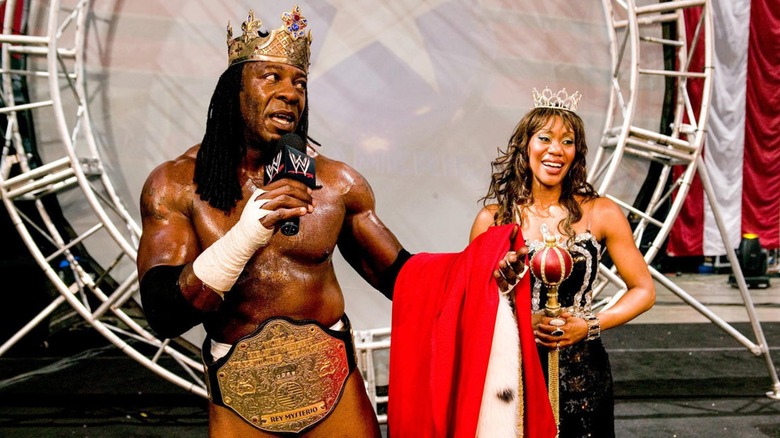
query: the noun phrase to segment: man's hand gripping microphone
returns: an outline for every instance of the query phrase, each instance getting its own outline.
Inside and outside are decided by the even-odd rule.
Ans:
[[[272,211],[261,208],[268,200],[258,199],[264,191],[256,190],[242,211],[240,219],[229,231],[200,254],[193,263],[193,272],[201,281],[221,296],[232,288],[247,262],[259,248],[266,245],[273,235],[273,229],[264,228],[260,220]]]
[[[278,153],[272,162],[265,167],[264,183],[268,184],[283,178],[288,178],[297,180],[312,188],[316,188],[315,167],[315,160],[306,154],[306,142],[296,134],[290,133],[281,137],[277,144]],[[298,234],[300,217],[294,217],[283,222],[280,227],[281,233],[287,236],[292,236]]]

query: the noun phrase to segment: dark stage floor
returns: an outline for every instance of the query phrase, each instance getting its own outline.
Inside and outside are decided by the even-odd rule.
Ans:
[[[780,437],[780,402],[764,395],[772,387],[765,360],[750,353],[730,336],[711,324],[630,324],[604,334],[615,374],[617,432],[620,437]],[[88,349],[65,357],[0,357],[0,437],[207,437],[207,418],[204,400],[161,379],[111,346],[92,346]],[[767,323],[762,326],[769,345],[780,345],[780,323]],[[738,322],[734,327],[750,337],[750,325]]]
[[[627,325],[604,332],[603,338],[611,359],[615,384],[617,437],[708,437],[731,438],[780,437],[780,401],[767,396],[773,385],[765,355],[755,356],[731,334],[722,330],[665,288],[658,287],[655,307]],[[0,356],[0,437],[207,437],[206,401],[164,380],[121,352],[86,325],[61,329],[45,338],[45,349],[38,346]],[[727,275],[672,275],[673,280],[753,343],[757,342],[737,289],[728,286]],[[771,287],[749,291],[773,360],[772,369],[777,370],[780,358],[780,279],[773,277]]]

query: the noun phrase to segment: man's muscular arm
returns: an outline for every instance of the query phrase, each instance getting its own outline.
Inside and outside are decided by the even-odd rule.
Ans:
[[[232,288],[248,261],[258,249],[267,244],[273,233],[273,228],[265,228],[260,220],[271,212],[261,208],[268,200],[258,198],[264,192],[260,190],[252,195],[251,199],[246,205],[238,222],[220,238],[198,255],[192,263],[176,266],[158,265],[147,271],[141,283],[142,302],[148,321],[158,334],[163,337],[175,337],[201,322],[206,310],[216,309],[214,294],[224,299],[224,294]]]
[[[245,205],[237,222],[201,252],[201,241],[209,241],[198,234],[193,222],[196,208],[212,209],[204,203],[198,202],[193,182],[194,154],[187,154],[176,160],[163,164],[152,172],[143,189],[141,199],[143,229],[137,261],[141,288],[142,302],[151,326],[159,335],[169,337],[177,336],[201,322],[207,313],[219,309],[224,293],[230,290],[247,262],[257,250],[268,243],[277,222],[305,214],[313,209],[310,191],[304,184],[289,180],[278,181],[266,186],[267,192],[260,190],[253,193]],[[176,267],[178,271],[173,271],[168,267]],[[217,227],[214,233],[221,233]]]
[[[273,234],[273,226],[269,229],[262,224],[261,220],[272,212],[261,207],[269,200],[259,198],[265,191],[259,190],[250,196],[250,201],[246,204],[238,221],[227,233],[212,244],[196,258],[192,265],[193,273],[219,295],[224,298],[224,294],[232,288],[248,261],[260,247],[266,246]]]
[[[157,265],[147,271],[141,282],[142,305],[146,311],[147,320],[159,335],[166,338],[178,336],[190,328],[202,322],[206,310],[216,309],[214,294],[224,299],[224,294],[232,288],[248,261],[259,248],[267,244],[273,233],[273,229],[264,228],[260,220],[271,212],[260,208],[268,201],[258,198],[264,191],[257,191],[246,205],[238,222],[220,238],[198,255],[192,263],[177,266]]]
[[[391,300],[396,277],[403,265],[411,256],[402,246],[395,236],[379,219],[375,211],[375,199],[372,189],[366,180],[354,170],[345,165],[342,171],[351,184],[343,196],[346,209],[345,222],[340,235],[338,246],[343,256],[357,272],[373,286]]]
[[[206,312],[195,308],[183,295],[180,280],[184,268],[191,265],[168,266],[164,265],[158,265],[148,270],[141,281],[140,287],[142,303],[146,318],[154,332],[163,339],[177,337],[189,329],[202,322]]]
[[[190,267],[185,272],[184,267],[194,259],[200,251],[200,245],[190,218],[194,188],[191,182],[192,161],[184,156],[159,166],[150,174],[142,190],[140,202],[143,230],[139,244],[137,262],[142,302],[147,319],[154,331],[161,337],[175,337],[201,322],[205,312],[215,309],[221,300],[214,293],[193,284],[195,279]]]

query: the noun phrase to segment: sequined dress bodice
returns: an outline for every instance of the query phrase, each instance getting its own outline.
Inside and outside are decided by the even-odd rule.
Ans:
[[[589,232],[576,235],[572,244],[568,248],[574,262],[572,272],[568,278],[558,287],[558,299],[561,305],[575,315],[580,316],[590,312],[592,304],[592,286],[596,277],[601,253],[601,245]],[[547,298],[547,289],[534,277],[532,293],[532,310],[536,312],[543,308]],[[529,261],[535,252],[544,246],[543,242],[534,241],[526,243],[530,250]]]
[[[570,346],[562,347],[559,352],[559,374],[560,386],[559,390],[560,410],[559,437],[614,437],[614,408],[613,383],[608,355],[600,339],[590,341],[582,340]],[[601,252],[601,245],[590,232],[576,235],[572,244],[567,247],[573,259],[572,274],[558,286],[558,301],[568,312],[580,317],[592,313],[592,290],[597,274]],[[534,312],[543,311],[547,296],[547,288],[537,279],[532,276],[532,308]],[[549,349],[539,346],[539,356],[546,376]],[[535,252],[542,248],[544,243],[528,242],[530,260]]]

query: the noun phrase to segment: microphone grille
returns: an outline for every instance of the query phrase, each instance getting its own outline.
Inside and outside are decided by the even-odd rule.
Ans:
[[[277,146],[279,150],[280,150],[286,146],[290,147],[301,152],[306,152],[306,143],[301,136],[294,133],[289,133],[282,136],[278,141]]]

